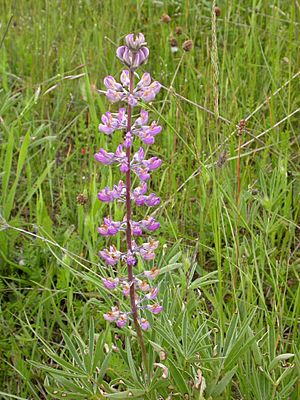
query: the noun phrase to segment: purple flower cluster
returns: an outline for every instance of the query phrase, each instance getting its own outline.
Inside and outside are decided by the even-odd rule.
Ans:
[[[137,75],[136,69],[147,61],[149,54],[149,50],[146,46],[144,35],[140,33],[136,37],[132,34],[126,35],[125,44],[117,49],[117,57],[129,68],[122,71],[119,84],[112,75],[104,78],[105,91],[101,91],[111,103],[125,102],[126,107],[120,108],[116,113],[107,112],[102,116],[99,130],[107,135],[111,135],[118,130],[125,132],[123,143],[119,144],[115,152],[109,152],[102,148],[95,155],[95,160],[105,165],[111,165],[116,164],[125,177],[112,187],[104,187],[98,194],[98,199],[105,203],[116,200],[126,205],[126,214],[123,221],[113,221],[110,216],[105,218],[98,231],[104,237],[113,236],[123,231],[126,235],[127,248],[121,251],[113,245],[100,251],[99,255],[108,265],[113,266],[123,263],[127,265],[128,276],[126,278],[108,277],[102,279],[105,288],[111,291],[120,289],[125,297],[130,297],[131,305],[131,312],[122,312],[118,307],[114,307],[108,312],[104,314],[104,318],[108,321],[116,323],[119,328],[124,327],[132,318],[136,326],[144,330],[150,329],[150,325],[142,313],[149,311],[154,314],[162,312],[162,306],[155,302],[159,289],[150,283],[159,275],[159,270],[155,267],[143,272],[143,280],[133,273],[133,268],[139,259],[146,261],[153,261],[159,242],[150,238],[147,242],[138,243],[133,237],[137,238],[142,236],[144,232],[155,232],[161,225],[150,215],[139,221],[132,220],[131,205],[152,207],[160,204],[160,198],[154,193],[147,194],[149,181],[151,172],[162,166],[162,160],[155,156],[147,158],[143,147],[139,147],[136,152],[133,152],[133,143],[135,138],[140,140],[144,145],[152,145],[155,141],[155,137],[161,132],[162,128],[156,121],[150,122],[147,110],[141,109],[135,119],[133,113],[136,106],[141,102],[147,103],[153,101],[160,90],[161,86],[157,81],[152,81],[149,73],[144,73],[134,88],[134,79]],[[131,188],[131,173],[136,175],[140,181],[137,187]]]
[[[100,92],[105,94],[107,98],[112,104],[120,101],[124,101],[133,107],[137,105],[140,100],[146,103],[153,101],[160,90],[161,86],[159,82],[155,81],[151,82],[151,76],[148,72],[143,74],[135,89],[130,93],[129,83],[130,83],[128,70],[123,70],[120,77],[120,83],[117,82],[113,76],[109,76],[104,79],[104,84],[108,90]],[[122,129],[123,122],[127,120],[122,120],[122,115],[126,110],[122,107],[114,118],[110,113],[106,113],[102,118],[102,124],[99,125],[100,130],[107,134],[111,133],[117,129]],[[147,119],[148,114],[146,111],[142,110],[142,111]]]

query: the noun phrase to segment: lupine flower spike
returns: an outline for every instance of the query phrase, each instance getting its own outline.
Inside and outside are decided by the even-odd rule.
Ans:
[[[122,328],[133,321],[141,347],[145,366],[147,370],[147,358],[142,331],[150,329],[150,324],[146,317],[148,312],[159,314],[163,308],[156,300],[159,289],[151,284],[159,274],[159,270],[155,267],[144,271],[142,280],[135,275],[134,270],[138,258],[148,261],[153,261],[159,242],[150,238],[147,242],[139,243],[135,240],[145,232],[155,232],[161,224],[152,217],[146,217],[139,221],[133,221],[132,216],[132,205],[152,207],[160,204],[160,198],[154,193],[147,193],[150,173],[161,166],[162,160],[157,157],[146,158],[144,149],[141,144],[151,146],[162,129],[155,121],[149,122],[149,116],[147,111],[142,108],[139,112],[137,118],[133,119],[133,110],[141,102],[147,103],[153,101],[160,90],[161,86],[157,81],[152,81],[150,74],[144,72],[134,88],[134,80],[137,68],[146,63],[149,55],[149,50],[146,46],[144,35],[140,32],[138,35],[130,34],[126,36],[124,45],[117,49],[116,55],[127,68],[121,72],[119,83],[113,76],[108,76],[104,79],[105,91],[98,91],[105,94],[110,103],[124,102],[126,107],[120,107],[117,113],[106,112],[102,117],[99,130],[107,135],[112,135],[115,131],[120,130],[124,132],[124,140],[113,153],[102,148],[95,155],[95,160],[105,165],[111,165],[116,164],[124,175],[124,180],[121,180],[111,188],[105,186],[98,194],[99,200],[105,203],[116,201],[125,204],[126,214],[123,221],[113,221],[110,216],[106,217],[97,231],[103,236],[112,236],[123,231],[126,235],[126,250],[120,251],[113,245],[99,252],[100,257],[109,265],[113,266],[124,262],[127,266],[127,278],[111,277],[102,279],[104,287],[110,291],[121,290],[124,296],[130,298],[131,312],[122,312],[117,306],[103,315],[106,320],[115,323],[117,327]],[[141,182],[135,187],[131,188],[131,177],[134,173]],[[138,148],[133,152],[133,145],[135,140],[141,141]]]

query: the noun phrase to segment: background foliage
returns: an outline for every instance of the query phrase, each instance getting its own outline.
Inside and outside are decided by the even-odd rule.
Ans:
[[[1,214],[0,249],[0,337],[0,398],[76,398],[102,399],[104,391],[110,398],[171,399],[298,399],[300,394],[299,314],[300,310],[299,266],[299,7],[298,1],[220,0],[221,15],[216,20],[216,46],[212,47],[212,2],[203,0],[160,1],[96,0],[72,1],[18,0],[8,32],[1,49],[0,154]],[[115,57],[115,50],[124,35],[132,31],[145,33],[150,50],[150,59],[146,68],[166,87],[149,109],[165,128],[155,144],[155,153],[165,161],[161,170],[153,175],[152,186],[164,200],[156,213],[162,225],[160,232],[161,252],[158,262],[163,271],[159,279],[165,313],[156,318],[146,338],[151,363],[162,363],[168,370],[168,378],[162,378],[163,368],[153,365],[154,377],[150,385],[145,382],[139,369],[140,357],[134,333],[127,328],[122,332],[106,325],[101,313],[117,300],[103,290],[100,277],[108,272],[99,262],[97,252],[105,242],[95,230],[108,210],[96,200],[97,190],[116,180],[108,169],[97,166],[92,156],[99,146],[114,148],[120,138],[108,139],[97,130],[101,114],[107,110],[107,101],[96,93],[105,75],[118,76],[122,67]],[[247,120],[247,130],[241,137],[241,196],[237,206],[237,125],[242,117]],[[1,0],[1,38],[13,11],[14,2]],[[185,53],[181,46],[186,39],[193,39],[194,48]],[[170,37],[178,39],[178,53],[171,52]],[[123,211],[112,205],[110,213],[119,219]],[[220,118],[216,118],[215,100],[218,95]],[[172,18],[168,24],[161,21],[164,12]],[[177,26],[182,27],[182,35],[176,35]]]

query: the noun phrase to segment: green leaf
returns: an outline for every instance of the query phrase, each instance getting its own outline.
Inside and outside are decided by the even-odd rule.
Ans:
[[[19,154],[19,158],[18,159],[16,175],[14,182],[9,192],[8,196],[6,200],[4,211],[4,215],[6,219],[9,219],[10,214],[14,203],[15,195],[18,184],[24,164],[26,159],[28,147],[30,142],[30,131],[28,131],[23,140]],[[4,183],[7,184],[7,182]]]
[[[216,276],[218,272],[217,271],[213,271],[201,277],[196,279],[189,285],[188,289],[191,290],[192,290],[206,286],[211,285],[218,282],[218,280]]]
[[[71,340],[67,333],[66,332],[62,332],[63,337],[67,348],[79,367],[84,371],[86,370],[84,365],[83,360],[81,360],[78,354],[78,352]]]
[[[109,364],[109,361],[111,357],[112,353],[110,351],[105,357],[99,371],[98,376],[98,383],[102,383],[101,382],[105,374]]]
[[[239,366],[235,366],[233,369],[226,373],[224,377],[219,381],[213,390],[211,394],[215,396],[217,396],[221,395],[229,383],[232,379],[232,378],[235,374],[238,367]]]
[[[140,383],[140,381],[138,378],[136,369],[134,363],[132,355],[130,340],[128,336],[126,338],[126,347],[127,359],[131,374],[133,378],[136,382]]]
[[[291,358],[295,356],[295,354],[291,353],[284,353],[286,354],[281,354],[275,357],[270,363],[268,368],[270,372],[279,362],[280,362]]]
[[[188,394],[190,393],[187,383],[179,369],[171,359],[168,360],[168,361],[170,373],[170,378],[171,376],[174,384],[177,388],[180,391],[181,395]]]

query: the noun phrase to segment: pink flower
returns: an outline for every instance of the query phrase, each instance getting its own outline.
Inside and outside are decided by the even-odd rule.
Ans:
[[[123,295],[126,297],[128,297],[130,293],[130,284],[129,286],[128,282],[123,282],[122,285],[123,290],[121,291],[123,291]]]
[[[160,223],[153,218],[154,217],[148,216],[143,220],[141,222],[142,226],[146,229],[150,231],[154,231],[160,228]]]
[[[149,283],[148,285],[147,281],[140,281],[139,283],[138,281],[138,286],[141,291],[143,292],[147,292],[150,288]]]
[[[116,324],[119,328],[123,328],[127,323],[127,315],[125,314],[124,314],[120,315],[120,316],[116,322]]]
[[[147,299],[152,300],[156,298],[158,294],[158,288],[156,287],[154,288],[152,288],[150,292],[145,296]]]
[[[110,321],[108,322],[112,322],[114,321],[119,317],[120,313],[119,309],[117,308],[119,307],[113,307],[112,310],[107,313],[103,315],[105,320]]]
[[[111,290],[113,290],[117,287],[119,283],[119,279],[118,278],[112,279],[114,278],[102,278],[102,282],[103,282],[105,288]]]
[[[112,221],[111,218],[107,217],[109,218],[104,218],[104,224],[99,227],[98,230],[99,233],[104,236],[109,236],[114,235],[119,232],[121,225],[121,223],[119,222]]]
[[[145,318],[141,318],[140,323],[141,328],[146,331],[147,330],[150,328],[150,324]]]
[[[115,154],[111,152],[108,152],[102,148],[100,148],[99,152],[94,155],[95,160],[103,164],[108,165],[112,164],[115,160]]]
[[[155,305],[147,305],[147,309],[154,314],[159,314],[163,309],[163,307],[162,306],[158,304],[153,304]]]
[[[147,271],[148,270],[144,271],[144,274],[148,279],[153,280],[159,275],[160,271],[158,268],[154,267],[152,269]]]
[[[104,259],[107,264],[113,266],[117,264],[122,254],[121,252],[117,250],[115,246],[110,246],[110,249],[105,249],[99,252],[99,255]]]

